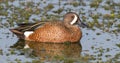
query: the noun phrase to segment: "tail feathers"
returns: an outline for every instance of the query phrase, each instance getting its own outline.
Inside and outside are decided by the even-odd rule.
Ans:
[[[14,29],[10,29],[11,32],[13,32],[17,37],[21,39],[24,39],[25,37],[29,36],[31,33],[34,33],[32,31],[36,30],[38,28],[46,23],[46,21],[41,21],[36,23],[22,23],[20,24],[19,22],[18,27],[14,28]],[[26,32],[27,30],[28,32]],[[48,21],[49,22],[49,21]],[[25,32],[26,32],[26,33]]]
[[[10,31],[14,33],[18,38],[23,39],[25,38],[24,33],[25,32],[21,32],[19,31],[14,29],[10,29]]]

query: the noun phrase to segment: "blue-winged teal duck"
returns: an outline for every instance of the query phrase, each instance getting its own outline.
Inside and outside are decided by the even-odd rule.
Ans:
[[[44,42],[52,42],[56,43],[71,42],[77,42],[81,39],[82,35],[82,33],[80,27],[85,25],[86,24],[82,23],[79,17],[76,13],[72,12],[67,12],[69,13],[65,14],[63,21],[57,20],[59,21],[49,21],[45,22],[47,21],[42,21],[35,23],[26,23],[18,24],[19,27],[18,27],[14,29],[10,29],[13,33],[17,35],[20,39],[24,39],[29,41]]]

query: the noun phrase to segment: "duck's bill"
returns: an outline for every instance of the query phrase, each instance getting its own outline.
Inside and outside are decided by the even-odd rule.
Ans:
[[[83,27],[88,27],[86,28],[90,27],[86,24],[80,21],[78,21],[78,24],[79,26],[85,28]]]

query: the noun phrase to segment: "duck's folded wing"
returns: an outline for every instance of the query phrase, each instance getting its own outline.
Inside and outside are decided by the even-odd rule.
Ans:
[[[18,24],[18,27],[15,28],[13,29],[10,29],[11,32],[13,32],[15,35],[17,35],[20,39],[24,39],[24,33],[25,31],[34,31],[35,29],[43,25],[46,23],[46,21],[41,21],[36,23],[21,23],[21,24]],[[47,22],[48,22],[48,21]]]

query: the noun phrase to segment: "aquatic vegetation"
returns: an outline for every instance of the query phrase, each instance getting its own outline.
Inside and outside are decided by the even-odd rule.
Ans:
[[[32,60],[32,63],[41,63],[41,61],[39,60]]]
[[[15,61],[18,63],[22,63],[21,60],[16,58]]]
[[[10,54],[16,54],[15,50],[14,49],[10,49]]]
[[[0,55],[3,55],[3,51],[4,50],[0,49]]]
[[[79,6],[81,4],[78,2],[72,2],[72,5],[75,7]]]
[[[118,24],[117,27],[120,28],[120,24]]]
[[[110,10],[112,8],[108,5],[103,5],[105,6],[101,6],[106,10]]]
[[[101,33],[96,33],[96,35],[101,35]]]
[[[120,44],[116,44],[116,47],[117,45],[120,49]]]
[[[93,0],[90,4],[91,8],[92,7],[98,8],[99,4],[103,1],[101,0]]]
[[[72,59],[66,59],[65,58],[64,63],[74,63],[76,61]]]
[[[114,58],[111,58],[115,61],[113,62],[119,62],[120,57],[120,53],[117,53]]]
[[[57,11],[52,11],[55,13],[61,14],[59,13],[63,12],[64,9],[63,8],[59,8]]]
[[[44,9],[47,11],[49,11],[54,8],[53,4],[48,4]]]
[[[111,41],[113,41],[112,43],[116,43],[116,42],[114,36],[113,37],[114,39],[109,38],[104,38],[101,36],[105,34],[109,33],[108,34],[118,36],[117,38],[119,39],[120,26],[119,22],[120,16],[120,11],[119,13],[120,7],[119,9],[120,3],[118,2],[114,2],[114,0],[105,0],[107,1],[101,0],[97,0],[87,1],[81,0],[80,2],[76,1],[66,1],[62,0],[56,1],[59,3],[54,3],[50,1],[41,0],[39,1],[35,0],[27,1],[20,0],[22,1],[16,0],[0,0],[0,29],[7,29],[12,27],[16,27],[16,24],[19,23],[42,21],[49,20],[57,20],[61,19],[62,21],[61,17],[63,17],[64,13],[72,11],[74,11],[80,15],[81,21],[84,21],[89,27],[90,28],[86,30],[88,31],[87,33],[85,29],[86,34],[83,36],[86,37],[86,35],[87,35],[89,43],[91,42],[93,45],[89,47],[93,50],[89,50],[91,51],[89,52],[93,51],[92,55],[87,54],[78,58],[76,60],[72,58],[67,58],[59,56],[55,56],[52,62],[61,62],[72,63],[79,62],[83,63],[87,62],[88,63],[93,61],[93,63],[96,62],[101,63],[105,62],[106,63],[110,63],[114,62],[115,63],[119,62],[120,57],[119,50],[116,51],[118,52],[114,55],[110,54],[105,54],[106,52],[110,52],[115,49],[113,48],[108,48],[110,47],[104,48],[98,47],[96,46],[101,46],[101,44],[105,44],[107,42],[107,44],[111,43]],[[3,55],[9,57],[7,56],[14,55],[25,55],[25,51],[28,54],[27,50],[22,50],[24,45],[23,41],[20,41],[22,42],[17,44],[19,45],[13,45],[17,47],[14,47],[11,46],[7,53],[3,53],[5,52],[4,49],[0,49],[0,53],[1,57]],[[33,58],[35,59],[30,61],[26,60],[26,63],[31,63],[29,62],[38,63],[43,62],[40,60],[44,60],[47,62],[47,59],[43,59],[39,60],[34,57],[37,57],[31,54],[29,55],[32,56],[28,58]],[[8,62],[14,63],[14,61],[18,63],[22,63],[22,60],[18,58],[17,58],[13,61],[8,61]],[[6,39],[13,40],[15,39],[12,39],[10,34],[4,34]],[[0,35],[0,41],[1,41],[4,39],[3,43],[6,40],[3,35]],[[101,37],[103,41],[104,39],[105,43],[99,42],[99,38],[98,40],[97,37]],[[117,44],[111,46],[116,47],[120,48],[120,46],[119,41]],[[8,48],[8,44],[4,46],[6,47],[4,48]],[[19,53],[15,51],[20,49]],[[100,30],[99,32],[95,32],[96,30]],[[93,34],[97,36],[95,38],[93,35]],[[103,57],[107,58],[108,59],[103,59]],[[67,42],[66,45],[69,45]],[[10,56],[8,59],[11,58]],[[11,43],[11,41],[8,42]],[[86,43],[88,42],[83,42]],[[105,60],[107,61],[102,61]],[[90,34],[89,32],[90,30]],[[3,34],[2,32],[1,34]],[[48,62],[50,62],[49,60]],[[91,40],[93,41],[90,41]],[[23,46],[20,46],[21,45]],[[20,52],[21,51],[23,52]]]
[[[88,26],[91,28],[95,27],[94,26],[94,22],[88,22]]]
[[[115,15],[113,14],[106,14],[102,16],[104,17],[102,18],[109,19],[114,19]]]
[[[99,15],[98,14],[94,15],[94,14],[90,16],[94,19],[98,19],[99,17]]]

